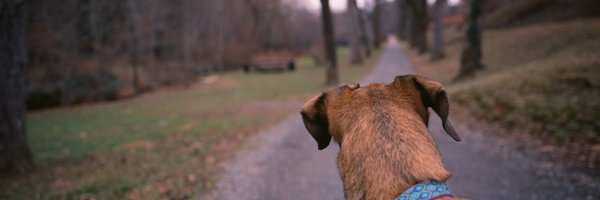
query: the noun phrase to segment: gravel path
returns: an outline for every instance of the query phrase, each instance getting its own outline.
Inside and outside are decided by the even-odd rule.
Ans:
[[[430,130],[441,150],[447,169],[454,174],[449,183],[455,194],[474,199],[600,199],[600,182],[598,177],[590,177],[578,172],[569,170],[550,160],[544,160],[544,156],[531,153],[525,155],[509,142],[485,130],[475,130],[458,121],[453,121],[456,129],[463,139],[460,143],[455,142],[443,132],[437,115],[431,114]],[[294,114],[273,128],[257,135],[248,141],[235,159],[225,166],[225,174],[218,183],[216,191],[199,198],[232,200],[243,199],[253,200],[320,199],[343,199],[342,183],[337,171],[335,161],[338,150],[337,145],[331,145],[323,151],[318,151],[316,143],[304,128],[299,114]],[[374,71],[362,84],[373,82],[391,82],[396,75],[414,73],[409,61],[396,41],[390,40]]]

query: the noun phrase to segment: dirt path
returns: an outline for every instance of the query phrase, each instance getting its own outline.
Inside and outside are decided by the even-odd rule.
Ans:
[[[455,142],[443,133],[437,116],[432,114],[430,129],[441,150],[446,166],[453,176],[449,183],[456,195],[477,199],[600,199],[600,182],[597,177],[589,177],[583,174],[570,171],[552,161],[544,160],[542,156],[531,154],[526,155],[517,150],[516,146],[484,130],[476,130],[456,120],[453,121],[456,128],[463,138],[462,143]],[[251,138],[234,160],[226,165],[224,177],[217,183],[217,189],[201,199],[275,199],[279,200],[292,199],[343,199],[343,190],[335,162],[338,150],[337,145],[331,145],[323,151],[318,151],[316,144],[303,127],[299,114],[294,114],[275,127]],[[387,47],[373,73],[361,84],[365,85],[370,82],[391,82],[396,75],[414,73],[409,61],[396,41],[389,40]]]

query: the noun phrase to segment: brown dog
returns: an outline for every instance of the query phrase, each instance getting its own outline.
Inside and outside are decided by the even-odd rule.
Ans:
[[[447,96],[440,83],[415,75],[397,76],[391,84],[373,83],[365,87],[361,87],[357,84],[342,86],[322,93],[309,100],[303,107],[301,113],[306,128],[317,142],[319,151],[325,148],[329,145],[332,136],[341,148],[337,162],[347,199],[394,199],[415,184],[429,180],[444,182],[450,177],[450,173],[444,168],[439,151],[427,128],[429,114],[427,108],[431,107],[442,119],[444,129],[454,140],[461,141],[447,120],[449,105]],[[443,199],[452,199],[451,196]]]

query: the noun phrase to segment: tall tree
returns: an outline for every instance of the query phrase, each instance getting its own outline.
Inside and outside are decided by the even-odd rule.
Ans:
[[[444,28],[443,19],[445,16],[446,6],[447,0],[436,0],[436,1],[434,5],[434,13],[433,11],[434,19],[434,23],[433,42],[433,46],[431,54],[431,60],[437,60],[441,59],[445,57],[443,39],[443,30]]]
[[[410,31],[411,29],[410,38],[410,44],[415,48],[421,53],[427,52],[427,27],[428,23],[427,4],[426,0],[406,0],[408,6],[411,11],[412,16],[410,18]]]
[[[361,64],[363,61],[362,48],[361,50],[362,43],[361,39],[362,33],[360,25],[361,21],[357,5],[356,0],[347,0],[347,5],[346,20],[349,31],[348,32],[350,39],[349,38],[350,48],[350,53],[349,60],[350,58],[350,63],[355,64]]]
[[[407,33],[409,32],[408,19],[408,10],[409,10],[406,3],[406,0],[396,0],[395,2],[397,6],[398,14],[398,26],[399,30],[398,31],[398,35],[399,39],[406,41],[407,41],[409,37]]]
[[[471,0],[469,5],[468,26],[466,33],[467,44],[466,45],[462,52],[461,59],[461,67],[458,76],[454,79],[459,80],[475,76],[475,71],[479,69],[483,69],[484,67],[481,61],[482,56],[481,43],[481,32],[478,19],[481,12],[481,0]]]
[[[326,68],[326,85],[333,85],[339,82],[337,66],[337,62],[335,44],[334,37],[334,25],[333,27],[331,12],[329,4],[329,0],[321,0],[322,17],[322,21],[324,38],[324,43],[326,58],[327,67]]]
[[[140,58],[139,54],[138,39],[140,37],[139,31],[136,27],[136,22],[139,22],[139,18],[138,14],[134,0],[127,0],[127,10],[129,15],[127,19],[128,19],[128,26],[130,34],[129,43],[128,45],[129,63],[131,67],[132,75],[132,85],[136,94],[141,92],[139,81],[139,62]]]
[[[372,44],[374,48],[379,48],[380,45],[382,41],[381,30],[381,26],[382,4],[383,4],[382,0],[375,0],[374,3],[372,21],[372,33],[373,35],[372,40]]]
[[[0,0],[0,7],[0,44],[3,48],[0,48],[0,171],[23,173],[33,168],[34,164],[27,139],[24,102],[25,98],[25,87],[26,67],[28,59],[27,40],[28,35],[27,10],[27,0]]]
[[[363,12],[360,8],[356,7],[356,15],[358,23],[360,38],[361,45],[361,49],[364,53],[366,57],[370,57],[371,53],[371,44],[369,38],[367,27],[367,19]]]

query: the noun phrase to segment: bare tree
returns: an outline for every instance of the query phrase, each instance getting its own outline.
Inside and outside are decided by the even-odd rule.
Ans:
[[[385,0],[387,1],[382,1],[380,18],[380,26],[379,30],[380,32],[380,44],[383,44],[387,38],[388,34],[395,34],[400,40],[400,30],[401,30],[399,21],[401,17],[400,16],[401,13],[399,12],[398,1],[389,1]]]
[[[398,20],[399,26],[398,35],[400,39],[406,41],[410,41],[411,39],[411,27],[413,15],[412,9],[410,9],[407,2],[409,0],[396,0],[396,2],[398,9]]]
[[[0,3],[0,31],[0,44],[3,48],[0,48],[0,171],[13,172],[18,172],[22,173],[31,170],[34,166],[32,155],[27,139],[25,112],[25,86],[26,68],[28,60],[27,39],[28,34],[27,11],[27,0],[2,0]]]
[[[435,4],[434,5],[434,13],[433,11],[434,19],[434,23],[433,42],[433,46],[431,54],[431,60],[437,60],[441,59],[445,57],[443,39],[443,34],[444,28],[443,19],[445,16],[446,6],[447,0],[436,0]]]
[[[409,19],[410,23],[410,30],[411,30],[409,43],[421,53],[427,52],[427,27],[428,23],[427,6],[427,2],[424,0],[406,0],[407,4],[412,15]]]
[[[337,67],[337,62],[335,44],[334,37],[334,25],[333,27],[331,12],[329,4],[329,0],[321,0],[322,20],[324,39],[325,54],[327,66],[326,67],[326,85],[332,85],[337,84],[339,81]]]
[[[367,31],[367,21],[366,14],[365,16],[363,10],[356,7],[356,15],[358,23],[360,37],[359,37],[361,44],[361,49],[364,53],[365,56],[368,57],[371,55],[371,44],[369,40],[369,36]]]
[[[466,33],[467,44],[466,45],[462,52],[461,59],[461,67],[458,75],[454,80],[460,80],[472,77],[475,75],[475,71],[479,69],[483,69],[484,67],[481,61],[482,56],[481,43],[481,32],[478,20],[481,13],[481,0],[471,0],[470,5],[468,19],[468,27]]]
[[[362,44],[361,40],[362,32],[361,34],[360,19],[359,10],[357,6],[356,0],[347,0],[347,5],[346,20],[349,31],[350,54],[349,59],[350,59],[350,63],[355,64],[361,64],[363,61],[363,57],[361,48]]]
[[[374,3],[372,18],[372,32],[373,36],[372,39],[373,47],[378,49],[382,41],[381,24],[382,18],[381,20],[382,10],[382,0],[375,0]]]
[[[128,15],[129,13],[128,22],[129,31],[130,35],[128,48],[129,58],[129,63],[131,67],[132,80],[132,85],[136,94],[141,92],[139,81],[139,54],[138,39],[140,36],[139,31],[136,27],[137,18],[139,18],[137,15],[135,1],[133,0],[128,0],[127,3]]]

